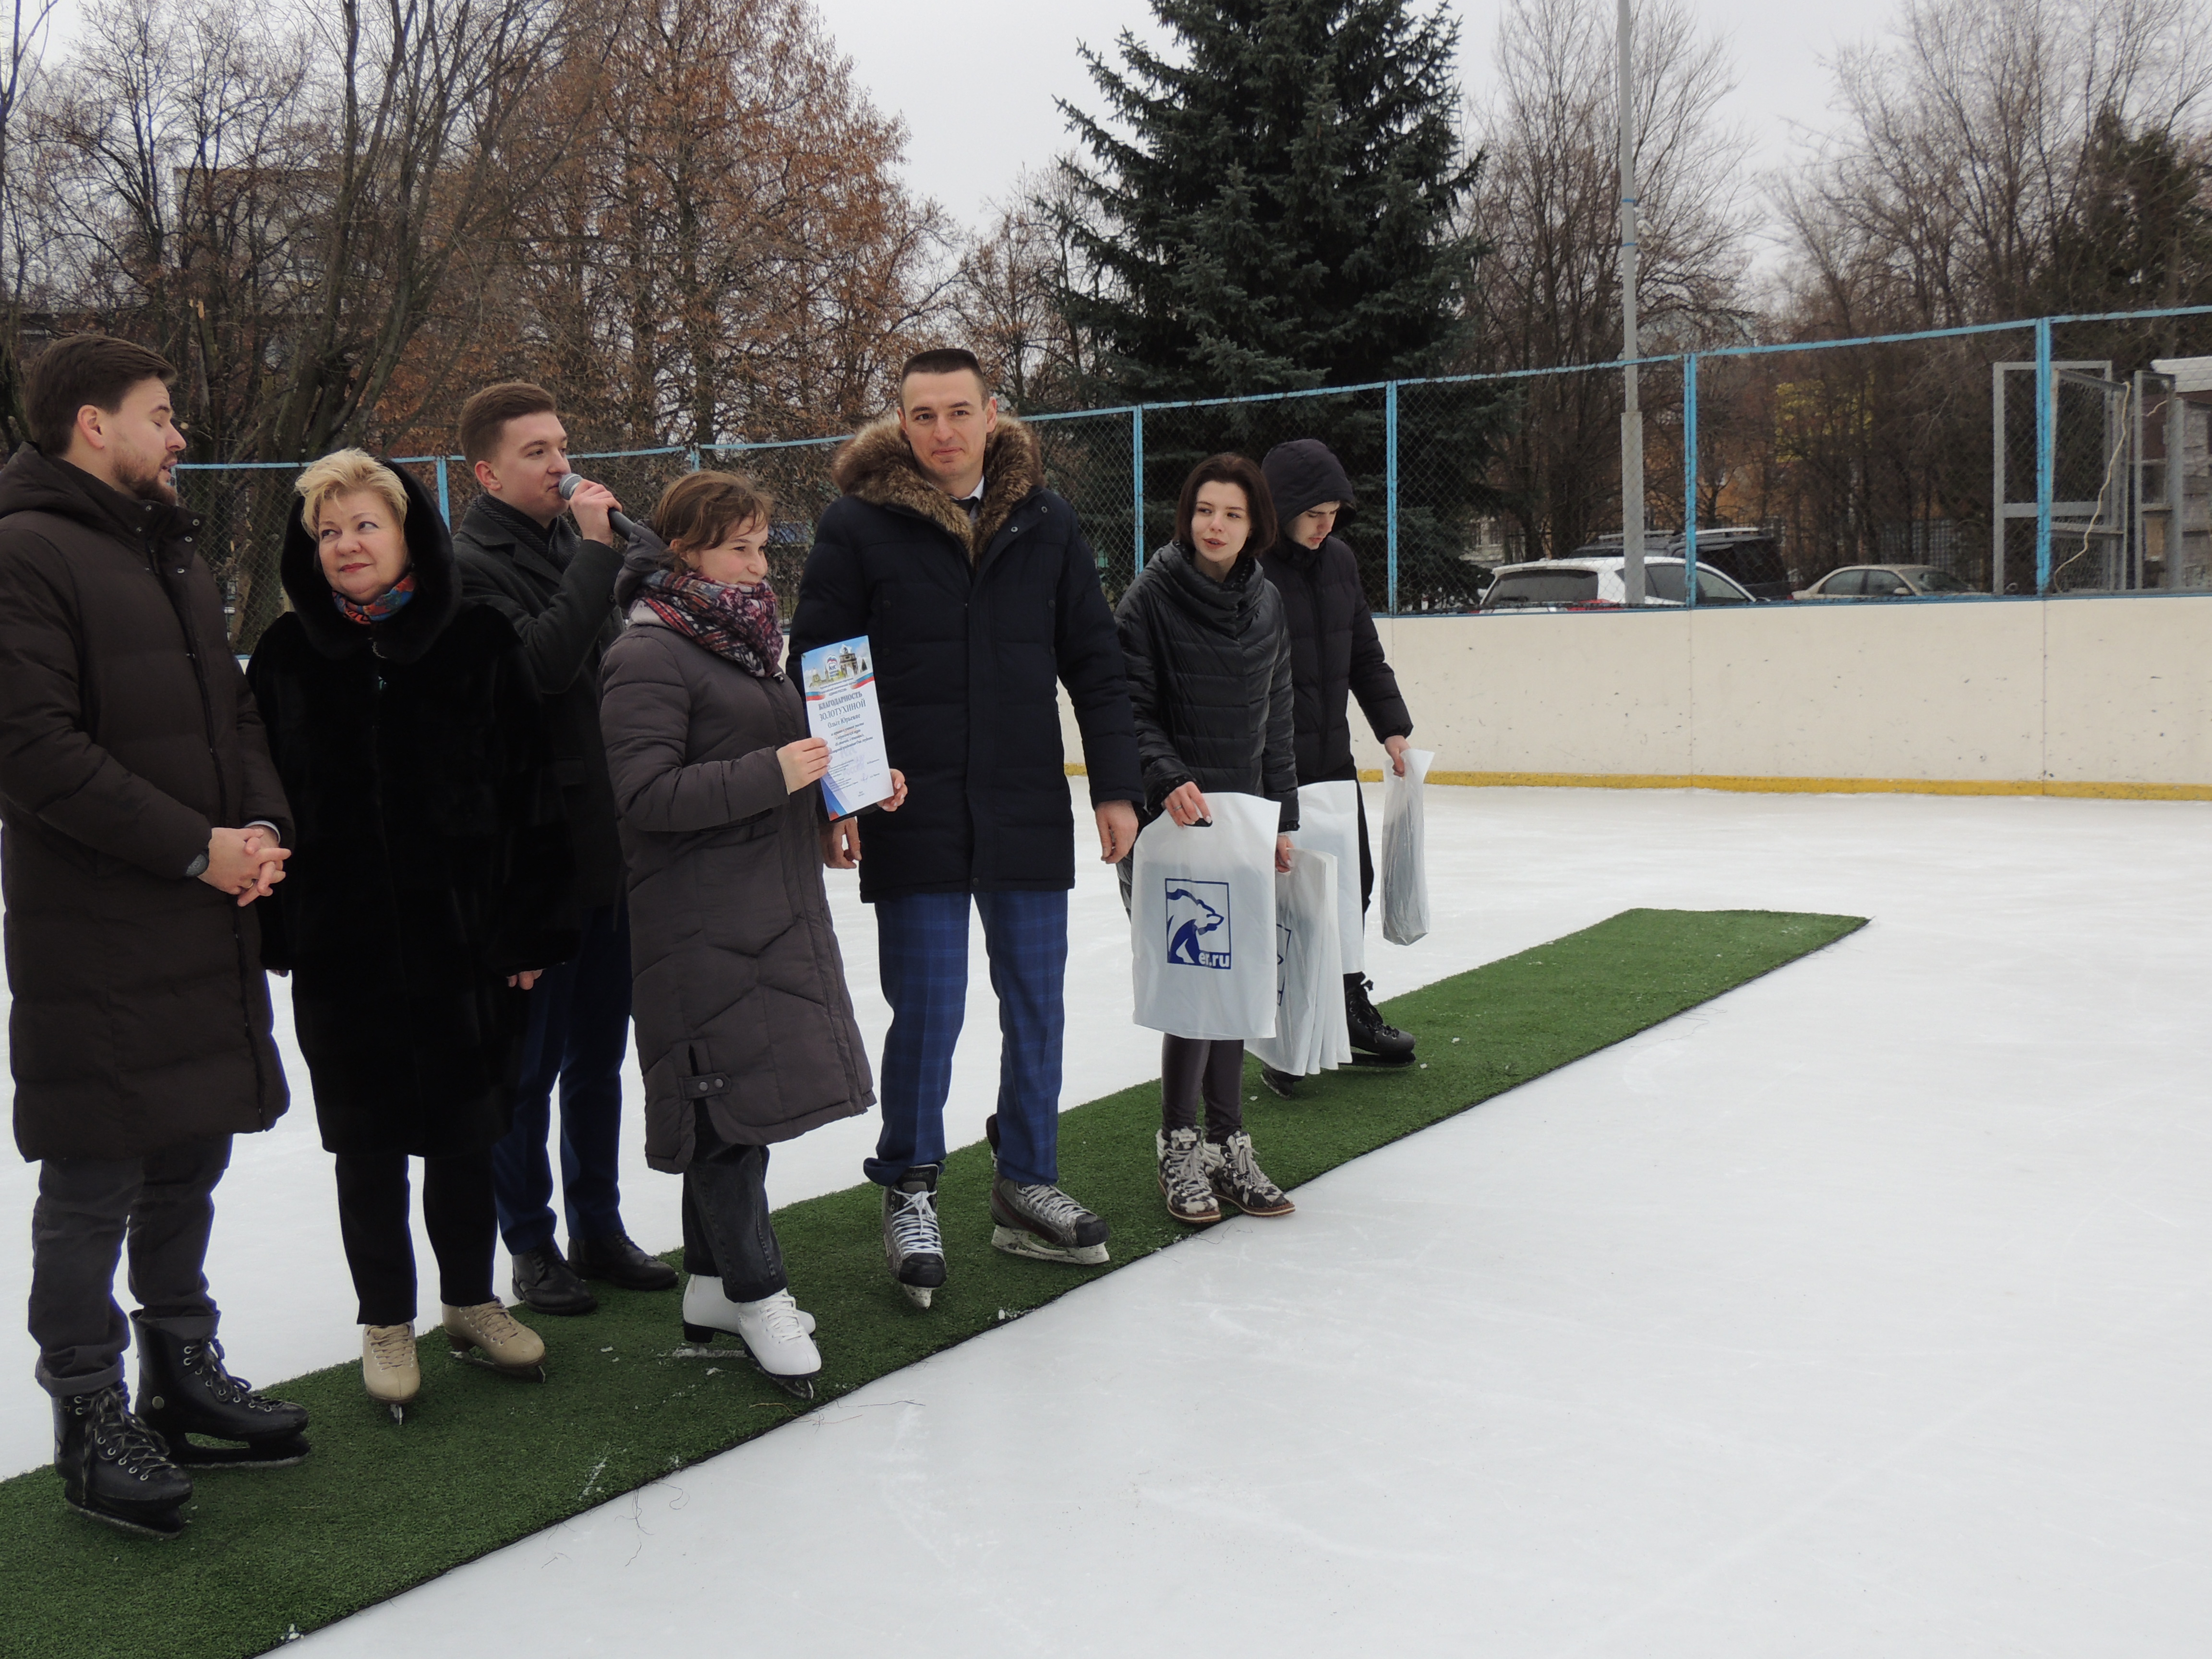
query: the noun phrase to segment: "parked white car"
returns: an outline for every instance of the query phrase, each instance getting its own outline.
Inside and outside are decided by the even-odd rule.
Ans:
[[[1555,611],[1613,609],[1626,605],[1623,556],[1585,556],[1502,566],[1498,569],[1479,606],[1479,611]],[[1648,557],[1644,561],[1646,603],[1652,607],[1678,607],[1686,604],[1686,562],[1680,558]],[[1701,564],[1698,574],[1699,606],[1753,604],[1753,596],[1728,575]]]
[[[1968,595],[1978,591],[1948,571],[1925,565],[1862,565],[1840,568],[1826,574],[1807,588],[1792,594],[1797,601],[1840,601],[1902,599],[1936,595]]]

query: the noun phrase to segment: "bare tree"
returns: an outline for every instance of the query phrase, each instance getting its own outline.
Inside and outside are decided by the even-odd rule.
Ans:
[[[1483,163],[1468,210],[1473,232],[1489,246],[1473,300],[1478,325],[1470,368],[1494,371],[1599,362],[1618,356],[1620,342],[1615,46],[1605,15],[1575,0],[1510,0],[1496,40],[1497,88],[1477,117]],[[1742,336],[1749,316],[1741,285],[1752,225],[1742,169],[1748,140],[1717,118],[1717,104],[1735,82],[1723,42],[1698,36],[1686,0],[1650,0],[1638,9],[1636,53],[1641,349],[1649,356]],[[1616,492],[1620,385],[1610,376],[1584,374],[1532,381],[1522,391],[1518,432],[1508,441],[1504,484],[1524,550],[1530,556],[1568,553],[1607,517]]]
[[[2120,151],[2147,135],[2180,155],[2201,131],[2212,79],[2212,46],[2197,0],[1906,0],[1887,41],[1844,52],[1835,67],[1844,124],[1778,193],[1796,258],[1793,296],[1799,325],[1858,333],[1874,328],[1939,326],[2028,316],[2067,307],[2082,285],[2081,262],[2068,257]]]
[[[1008,198],[988,204],[986,227],[970,236],[963,248],[949,298],[949,319],[963,343],[976,350],[994,385],[1020,409],[1066,406],[1077,398],[1092,366],[1088,340],[1067,321],[1060,297],[1078,284],[1079,254],[1068,231],[1069,222],[1089,207],[1066,167],[1057,164],[1018,174]]]
[[[511,178],[540,158],[521,145],[548,141],[544,125],[524,118],[566,33],[550,0],[340,0],[334,10],[295,13],[234,0],[122,0],[100,11],[40,94],[40,137],[49,156],[57,305],[82,319],[146,341],[188,371],[187,410],[207,450],[229,459],[299,458],[370,433],[416,336],[435,314],[458,267],[483,280],[506,253]]]
[[[604,34],[604,56],[571,63],[562,95],[580,112],[578,137],[550,193],[525,210],[534,229],[518,251],[532,349],[591,430],[612,441],[706,443],[835,430],[877,405],[887,358],[937,295],[929,274],[945,235],[934,205],[915,200],[896,175],[904,130],[870,105],[805,0],[645,0]]]
[[[319,162],[313,252],[315,271],[291,341],[283,392],[268,416],[267,445],[271,454],[303,457],[321,452],[375,410],[455,266],[484,271],[506,252],[509,167],[544,165],[544,157],[512,155],[511,140],[547,137],[529,114],[570,33],[554,0],[336,0],[330,12],[315,14],[313,61],[328,142]]]
[[[39,64],[38,46],[58,0],[14,0],[10,14],[10,32],[4,58],[0,58],[0,281],[5,281],[5,294],[0,294],[0,437],[10,449],[25,436],[19,347],[28,270],[28,245],[17,232],[21,221],[16,208],[21,191],[16,152],[21,107]]]
[[[255,454],[305,278],[303,181],[315,178],[316,134],[298,107],[308,76],[303,38],[271,30],[264,20],[207,1],[183,7],[126,0],[92,18],[85,39],[42,90],[37,134],[49,160],[48,255],[56,291],[87,319],[146,341],[185,371],[182,411],[208,453]]]

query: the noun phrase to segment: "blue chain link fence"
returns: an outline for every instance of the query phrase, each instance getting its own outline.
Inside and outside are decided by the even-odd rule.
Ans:
[[[1701,558],[1778,598],[1856,564],[1932,566],[1982,596],[2205,589],[2212,580],[2212,306],[2033,320],[1857,339],[1719,349],[1641,362],[1647,554],[1685,561],[1680,592],[1694,605]],[[1223,449],[1258,456],[1288,438],[1320,437],[1344,459],[1357,499],[1339,526],[1358,555],[1371,608],[1385,615],[1449,614],[1474,609],[1499,565],[1620,550],[1623,364],[1602,364],[1026,416],[1039,437],[1049,483],[1076,507],[1113,598],[1171,534],[1175,501],[1190,465]],[[842,434],[795,441],[652,449],[573,457],[641,516],[667,483],[702,465],[745,471],[775,495],[771,579],[789,604],[820,514],[837,495],[830,473]],[[179,467],[185,502],[204,515],[243,650],[283,608],[277,560],[299,464],[212,462]],[[456,520],[477,489],[459,457],[403,458]]]

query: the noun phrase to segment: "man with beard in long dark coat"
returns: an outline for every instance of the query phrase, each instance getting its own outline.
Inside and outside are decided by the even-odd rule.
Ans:
[[[86,334],[53,343],[31,365],[25,400],[33,437],[0,471],[0,874],[4,883],[15,1133],[24,1158],[40,1163],[28,1324],[40,1350],[36,1376],[51,1395],[65,1502],[96,1520],[158,1538],[175,1535],[192,1486],[179,1463],[287,1464],[306,1454],[304,1410],[258,1397],[226,1370],[203,1265],[233,1135],[269,1128],[288,1105],[251,903],[280,880],[291,817],[228,636],[220,596],[195,544],[201,520],[179,507],[173,468],[185,443],[172,419],[169,364],[128,342]],[[127,1322],[110,1289],[126,1239],[134,1312]],[[135,1327],[140,1358],[137,1412],[123,1383],[122,1355]],[[191,1434],[240,1443],[221,1449],[193,1445]]]

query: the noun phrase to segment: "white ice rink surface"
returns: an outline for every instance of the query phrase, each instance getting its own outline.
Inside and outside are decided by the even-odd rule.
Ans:
[[[1844,910],[1875,920],[1842,945],[1302,1188],[1293,1219],[1232,1222],[708,1462],[589,1512],[307,1639],[313,1653],[622,1655],[701,1643],[751,1654],[1133,1653],[1220,1644],[1294,1654],[2202,1656],[2212,1621],[2212,1144],[2204,967],[2212,927],[2212,806],[2185,804],[1431,789],[1436,933],[1413,950],[1370,945],[1380,991],[1394,993],[1640,905]],[[240,1139],[211,1264],[234,1362],[258,1379],[330,1363],[356,1351],[326,1167],[304,1098],[276,1133]],[[1067,1067],[1070,1104],[1151,1073],[1152,1043],[1128,1028],[1125,931],[1107,872],[1090,865],[1079,891]],[[860,1121],[776,1152],[776,1201],[851,1183],[872,1131]],[[994,1023],[979,956],[952,1138],[976,1139],[995,1075]],[[20,1366],[0,1427],[11,1468],[47,1455],[27,1340],[11,1334]],[[883,1026],[867,919],[846,887],[838,915],[872,1047]],[[674,1243],[676,1182],[638,1169],[629,1182],[631,1231],[656,1249]],[[0,1260],[0,1300],[20,1308],[27,1263]],[[31,1171],[0,1175],[23,1216]]]

